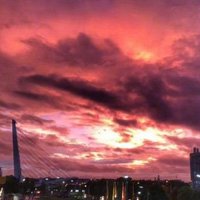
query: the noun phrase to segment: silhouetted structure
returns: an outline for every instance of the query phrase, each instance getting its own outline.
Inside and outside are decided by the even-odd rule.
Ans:
[[[199,191],[200,187],[200,153],[198,148],[194,148],[193,151],[194,152],[190,154],[190,164],[191,176],[192,184],[194,189],[198,189]]]
[[[12,120],[12,128],[13,144],[13,152],[14,168],[14,173],[15,179],[16,177],[19,181],[21,178],[21,173],[20,158],[18,144],[17,132],[16,125],[16,121],[14,120]]]

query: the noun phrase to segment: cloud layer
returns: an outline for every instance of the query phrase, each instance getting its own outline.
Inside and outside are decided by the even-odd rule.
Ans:
[[[199,1],[195,0],[189,2],[185,0],[167,1],[133,1],[125,0],[123,4],[119,0],[99,1],[50,1],[46,0],[22,3],[18,1],[8,1],[0,0],[1,4],[0,17],[0,73],[0,143],[1,165],[5,174],[12,174],[11,118],[15,118],[18,122],[19,139],[23,173],[28,176],[69,176],[96,177],[116,177],[124,175],[129,175],[136,178],[152,178],[159,173],[163,177],[189,180],[189,153],[194,146],[200,144],[199,132],[200,128],[200,82],[199,75],[200,51]]]

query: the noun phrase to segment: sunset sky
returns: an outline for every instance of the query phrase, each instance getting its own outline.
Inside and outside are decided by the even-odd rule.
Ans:
[[[0,0],[0,166],[5,174],[13,174],[11,122],[13,118],[17,121],[23,176],[63,176],[62,172],[67,176],[92,177],[96,178],[109,177],[115,178],[121,176],[128,175],[134,178],[152,178],[160,174],[161,178],[179,178],[186,181],[190,181],[189,170],[189,154],[194,146],[200,145],[200,0],[194,0],[36,0],[32,1],[16,0]]]

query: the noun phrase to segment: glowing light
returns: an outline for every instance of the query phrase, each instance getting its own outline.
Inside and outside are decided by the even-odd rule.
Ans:
[[[98,142],[111,145],[112,146],[116,146],[116,143],[119,143],[121,139],[121,138],[120,134],[116,132],[110,127],[102,126],[104,127],[95,127],[94,131],[93,132],[93,136]]]
[[[3,195],[3,191],[4,193],[3,188],[1,188],[0,191],[0,197],[4,196]]]
[[[150,52],[145,51],[141,51],[137,54],[136,55],[136,59],[140,59],[146,61],[150,61],[154,59],[154,57],[152,53]]]
[[[165,141],[162,136],[163,136],[163,132],[162,132],[157,129],[149,127],[150,128],[148,128],[144,130],[140,130],[138,129],[134,131],[131,130],[131,131],[134,135],[134,140],[136,143],[143,144],[143,141],[146,140],[154,142],[163,142]]]
[[[102,121],[105,125],[109,125],[108,126],[113,124],[113,120],[110,118],[103,118]]]
[[[102,197],[101,195],[100,200],[104,200],[105,199],[103,195]]]
[[[134,160],[131,164],[135,166],[142,166],[151,162],[151,161],[155,161],[157,159],[150,157],[145,160]]]
[[[93,159],[96,160],[101,160],[103,158],[99,155],[101,154],[97,152],[92,152],[92,153],[94,157]]]
[[[142,160],[135,160],[131,163],[134,165],[140,165],[138,166],[143,165],[144,165],[148,163],[148,161]]]
[[[161,150],[174,150],[178,149],[177,145],[173,144],[168,144],[165,146],[166,145],[161,146],[159,146],[157,147]]]
[[[131,137],[129,142],[122,142],[123,140],[123,135],[119,135],[121,134],[113,130],[113,128],[108,126],[104,126],[102,127],[95,127],[95,128],[92,132],[94,137],[98,143],[100,143],[108,145],[112,147],[127,148],[132,148],[137,147],[143,144],[141,143],[143,142],[135,142],[133,138],[132,139]]]
[[[172,149],[177,149],[177,146],[173,144],[168,144],[168,143],[164,137],[163,139],[163,134],[168,136],[168,133],[162,130],[160,130],[156,128],[149,127],[143,130],[139,129],[134,129],[128,128],[126,129],[126,133],[130,136],[129,141],[127,141],[123,142],[123,134],[115,131],[112,127],[108,126],[104,126],[102,127],[96,127],[92,130],[90,130],[92,133],[92,137],[97,140],[95,141],[98,143],[104,144],[108,145],[112,147],[125,148],[135,148],[144,145],[145,141],[155,142],[159,143],[159,144],[158,148],[163,149],[171,150]]]

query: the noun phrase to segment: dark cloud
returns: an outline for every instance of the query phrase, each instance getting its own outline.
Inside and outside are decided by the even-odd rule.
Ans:
[[[26,123],[33,124],[40,125],[40,126],[45,124],[49,124],[53,122],[53,120],[48,120],[41,118],[37,116],[27,114],[23,114],[20,119],[22,121],[24,122],[22,123]]]
[[[122,126],[131,127],[136,127],[138,124],[137,120],[134,119],[130,120],[132,119],[127,119],[115,118],[114,121],[120,125]]]
[[[59,78],[55,76],[54,76],[33,75],[28,77],[24,77],[20,79],[21,83],[30,83],[42,86],[52,87],[63,91],[69,92],[73,94],[84,98],[98,103],[110,108],[114,109],[123,110],[129,109],[129,106],[127,102],[123,102],[117,94],[113,93],[102,88],[97,88],[99,87],[94,86],[87,82],[82,80],[76,80],[65,78]],[[41,98],[40,96],[36,96],[36,98]],[[24,95],[23,91],[22,93],[18,94]],[[28,95],[27,98],[28,98],[32,97]],[[34,94],[33,97],[35,97]]]
[[[50,99],[49,97],[44,95],[45,94],[40,94],[28,91],[14,91],[15,94],[19,96],[23,97],[27,99],[35,101],[39,101],[47,103],[52,103],[51,97]]]
[[[64,78],[53,75],[47,76],[39,75],[38,74],[20,78],[21,85],[32,84],[45,87],[50,87],[62,91],[68,92],[72,94],[97,103],[113,110],[120,110],[129,113],[142,114],[150,116],[153,119],[158,122],[166,123],[179,124],[199,129],[200,120],[198,116],[200,112],[199,105],[199,91],[198,80],[183,76],[163,75],[161,72],[156,74],[148,73],[145,75],[127,77],[122,83],[119,90],[112,91],[93,85],[89,82],[83,80],[77,79]],[[49,102],[50,100],[45,96],[37,94],[31,94],[24,92],[17,92],[18,94],[26,97]],[[132,121],[120,119],[115,119],[114,121],[123,126],[131,125],[136,126],[137,122],[133,120]]]
[[[198,79],[190,77],[184,76],[178,76],[170,75],[172,76],[167,76],[166,80],[169,88],[167,94],[174,98],[184,97],[197,98],[200,96],[200,82]]]
[[[15,103],[9,102],[7,102],[0,100],[0,107],[7,109],[16,110],[22,109],[23,108],[19,105]]]
[[[199,118],[200,110],[199,104],[200,96],[200,83],[198,78],[193,76],[179,73],[174,69],[172,72],[164,74],[162,70],[156,73],[147,73],[145,76],[144,74],[128,78],[125,79],[125,88],[127,93],[132,92],[138,96],[143,103],[139,104],[143,107],[140,108],[141,112],[147,113],[151,118],[159,122],[170,124],[184,125],[196,129],[200,128],[199,124],[200,124]]]
[[[91,37],[81,32],[77,37],[72,39],[68,38],[64,40],[60,40],[57,44],[53,46],[47,44],[40,39],[34,38],[28,40],[22,41],[26,44],[31,47],[30,52],[31,57],[35,56],[37,60],[38,58],[43,61],[61,65],[66,64],[70,66],[87,67],[102,66],[107,64],[112,65],[116,64],[116,60],[123,55],[119,48],[110,40],[106,39],[100,44],[96,44]]]
[[[153,118],[157,120],[162,122],[170,120],[172,116],[171,108],[169,103],[167,102],[166,95],[166,86],[162,79],[157,75],[148,74],[147,76],[139,77],[132,77],[127,80],[125,86],[127,92],[133,92],[137,94],[141,99],[142,102],[143,100],[143,109],[147,110]]]
[[[71,111],[77,109],[72,105],[67,105],[65,101],[63,101],[63,99],[57,96],[52,95],[45,92],[38,93],[30,91],[26,91],[28,90],[21,88],[23,89],[13,91],[13,93],[16,97],[16,95],[21,98],[29,101],[27,105],[31,106],[25,108],[29,108],[34,105],[34,107],[40,107],[40,109],[44,109],[48,108],[55,109],[61,109]],[[26,103],[27,103],[27,101],[23,102]],[[42,104],[42,108],[41,106]]]
[[[145,71],[136,69],[136,66],[132,67],[131,72],[132,75],[127,75],[127,73],[119,70],[122,74],[120,79],[124,80],[117,83],[112,83],[119,89],[114,91],[95,86],[91,83],[77,79],[61,78],[54,76],[35,75],[22,78],[21,81],[30,82],[48,87],[49,86],[60,90],[69,92],[73,94],[100,104],[105,106],[113,110],[122,110],[130,113],[141,114],[147,115],[156,121],[163,123],[183,125],[198,129],[200,122],[198,117],[200,112],[199,105],[200,93],[199,80],[197,76],[199,72],[197,67],[200,59],[198,55],[200,47],[199,36],[197,35],[192,37],[177,40],[173,46],[175,53],[170,57],[170,62],[162,63],[163,66],[171,65],[168,68],[181,59],[181,68],[173,68],[168,71],[162,69],[158,70],[159,63],[153,65],[156,66],[151,66],[143,64],[142,69],[146,68]],[[91,57],[89,52],[88,56],[84,49],[86,45],[92,52],[96,52],[99,55],[107,54],[106,50],[96,46],[92,39],[88,35],[81,34],[75,39],[68,39],[65,41],[58,42],[57,47],[49,47],[41,42],[35,46],[43,45],[41,49],[50,48],[53,53],[56,49],[60,49],[59,53],[67,51],[61,48],[62,45],[66,46],[71,45],[76,47],[74,52],[79,52],[79,47],[86,55],[86,57],[80,57],[82,61],[86,63],[87,58]],[[111,42],[112,46],[113,52],[120,53],[117,55],[122,56],[119,49]],[[96,64],[100,66],[102,65],[98,58],[92,56],[95,60]],[[137,62],[137,68],[141,68],[140,64]],[[153,69],[150,73],[149,67],[153,67]],[[78,61],[77,57],[78,54],[73,58]],[[118,119],[118,123],[124,124]],[[127,65],[126,61],[122,64]],[[50,52],[50,58],[53,57]],[[98,50],[94,50],[95,46]],[[89,60],[93,62],[90,58]]]

